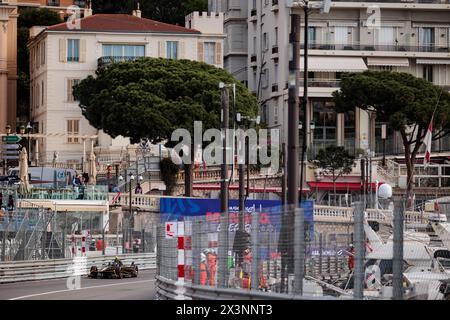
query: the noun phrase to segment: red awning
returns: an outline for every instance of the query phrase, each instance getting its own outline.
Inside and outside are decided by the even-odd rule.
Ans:
[[[357,191],[361,189],[361,184],[358,182],[337,182],[335,183],[336,187],[336,190],[345,191],[349,190],[350,191]],[[308,182],[308,186],[309,185],[311,189],[324,190],[334,190],[334,187],[333,182]],[[376,186],[376,182],[372,183],[372,190],[375,190]],[[379,181],[378,186],[379,186],[385,183],[384,182],[380,182]],[[365,185],[370,186],[370,182]]]

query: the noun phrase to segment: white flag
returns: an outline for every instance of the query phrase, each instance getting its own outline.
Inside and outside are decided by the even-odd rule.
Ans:
[[[425,167],[426,168],[430,162],[431,152],[432,137],[433,125],[433,116],[428,127],[428,130],[426,135],[424,139],[424,144],[426,145],[426,149],[424,159],[423,165],[424,163]]]

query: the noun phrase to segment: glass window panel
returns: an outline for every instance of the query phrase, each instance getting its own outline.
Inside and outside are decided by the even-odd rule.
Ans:
[[[204,45],[204,61],[209,64],[215,64],[215,42],[205,42]]]

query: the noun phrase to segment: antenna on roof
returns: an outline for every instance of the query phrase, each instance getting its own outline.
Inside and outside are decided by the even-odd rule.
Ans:
[[[137,2],[137,10],[140,10],[140,2]]]

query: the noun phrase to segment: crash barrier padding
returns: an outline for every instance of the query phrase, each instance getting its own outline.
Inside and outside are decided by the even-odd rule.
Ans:
[[[330,296],[303,296],[291,294],[284,294],[269,292],[257,292],[244,289],[239,289],[219,288],[208,286],[185,284],[156,275],[156,294],[155,298],[158,300],[176,300],[180,299],[187,300],[267,300],[336,300],[337,298]]]
[[[27,281],[53,279],[71,277],[74,273],[74,259],[68,259],[43,260],[23,261],[0,262],[0,283],[5,283]],[[145,270],[156,269],[156,253],[144,253],[140,254],[131,254],[117,255],[124,264],[124,265],[128,265],[133,262],[137,265],[139,270]],[[116,255],[111,256],[87,257],[85,275],[89,273],[91,266],[95,266],[99,267],[104,263],[112,262]],[[76,258],[80,259],[81,257]]]

